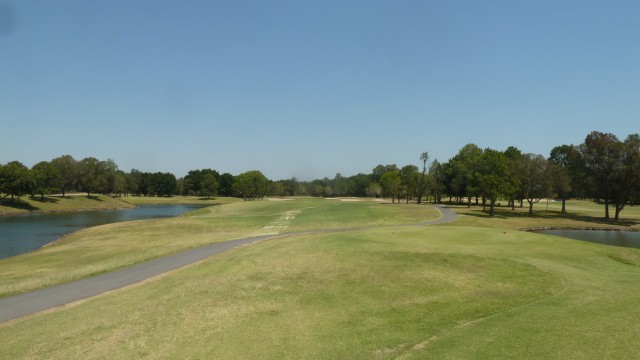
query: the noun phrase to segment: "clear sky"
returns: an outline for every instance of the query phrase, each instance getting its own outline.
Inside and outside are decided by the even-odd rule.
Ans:
[[[345,176],[370,171],[377,163],[418,164],[422,151],[444,163],[468,142],[502,151],[512,144],[524,151],[547,155],[555,145],[580,143],[593,130],[615,133],[621,139],[640,130],[640,1],[479,1],[345,1],[250,1],[0,0],[0,164],[17,159],[28,166],[68,153],[78,160],[88,156],[115,160],[122,170],[167,171],[181,177],[190,169],[210,168],[235,174],[258,168],[270,179],[332,177],[338,172]]]

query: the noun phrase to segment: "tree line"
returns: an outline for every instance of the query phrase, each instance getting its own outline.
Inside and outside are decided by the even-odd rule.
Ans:
[[[333,177],[300,182],[295,178],[273,181],[268,179],[257,169],[236,176],[211,169],[190,170],[182,179],[170,173],[148,173],[134,169],[127,173],[119,169],[113,160],[100,161],[92,156],[78,161],[69,155],[38,163],[30,169],[16,160],[0,166],[0,192],[6,197],[34,196],[75,191],[121,196],[135,195],[150,196],[190,195],[203,197],[224,196],[236,196],[248,201],[266,196],[379,197],[391,198],[393,202],[427,201],[440,202],[447,196],[450,202],[480,205],[492,215],[499,199],[505,200],[510,208],[523,207],[526,200],[531,216],[534,204],[545,198],[556,198],[562,201],[562,213],[566,214],[565,200],[573,198],[598,200],[605,204],[605,218],[609,219],[611,205],[616,221],[626,205],[640,203],[640,135],[631,133],[623,142],[613,134],[594,131],[586,136],[583,144],[555,146],[547,157],[540,154],[524,153],[513,145],[502,152],[490,148],[482,149],[474,144],[466,144],[447,162],[441,163],[436,159],[430,163],[427,151],[419,155],[419,166],[413,165],[379,164],[368,174],[362,173],[348,177],[337,174]]]

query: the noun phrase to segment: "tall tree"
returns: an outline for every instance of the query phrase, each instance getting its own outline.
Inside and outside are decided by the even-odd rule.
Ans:
[[[552,192],[559,198],[562,200],[562,204],[561,213],[563,216],[567,214],[566,207],[566,201],[569,197],[571,193],[572,188],[571,177],[568,168],[552,162],[550,160],[549,165],[549,177],[551,181]]]
[[[548,162],[542,155],[530,154],[524,154],[521,159],[522,165],[519,175],[522,192],[529,205],[529,216],[533,216],[533,205],[541,200],[542,198],[550,196],[551,188],[551,184],[548,167]]]
[[[401,181],[400,171],[396,170],[392,170],[385,173],[381,175],[380,183],[383,189],[383,194],[392,198],[392,203],[394,203],[396,198],[400,201],[400,194],[402,179]]]
[[[615,220],[619,220],[619,215],[631,198],[640,191],[640,136],[637,134],[631,134],[624,140],[622,151],[621,163],[612,175],[611,193],[615,208]]]
[[[78,164],[78,183],[81,190],[87,193],[87,197],[99,187],[100,161],[93,157],[88,157],[81,160]]]
[[[506,157],[502,152],[486,148],[483,153],[478,164],[477,171],[478,177],[479,193],[489,201],[490,207],[489,215],[494,217],[494,210],[495,204],[499,196],[509,192],[509,172]]]
[[[611,189],[613,178],[622,165],[622,161],[623,146],[616,136],[612,134],[595,131],[586,136],[584,143],[580,145],[580,151],[584,159],[587,170],[594,180],[596,187],[595,189],[597,197],[604,200],[605,208],[605,219],[610,220],[609,209],[609,205],[612,196]]]
[[[427,162],[429,158],[428,152],[423,152],[420,156],[420,161],[421,159],[423,165],[421,175],[418,183],[417,190],[418,204],[422,204],[422,199],[424,195],[427,188],[427,181],[426,176],[427,166]]]
[[[41,198],[44,199],[45,194],[49,194],[59,188],[61,183],[61,176],[55,167],[50,162],[42,161],[32,167],[31,171],[33,182],[33,192],[41,195]]]
[[[72,156],[68,155],[65,155],[58,157],[51,160],[51,164],[57,171],[60,175],[61,181],[59,188],[64,198],[67,192],[71,191],[76,190],[76,188],[78,177],[78,167],[77,162]]]
[[[268,189],[268,180],[259,170],[252,170],[241,174],[235,177],[233,187],[238,194],[243,197],[244,201],[251,200],[264,197]]]
[[[210,198],[216,195],[218,190],[218,183],[213,173],[209,172],[204,174],[202,178],[200,186],[201,188],[201,195]]]
[[[445,183],[446,179],[445,174],[445,170],[443,165],[439,163],[437,159],[434,159],[429,168],[429,180],[428,184],[435,199],[436,204],[441,202],[441,195],[445,189]]]
[[[11,196],[12,200],[15,196],[19,198],[22,196],[30,193],[32,188],[32,182],[31,175],[28,168],[19,161],[12,161],[3,166],[2,165],[0,176],[0,193],[4,193],[7,196]]]
[[[418,182],[419,178],[418,167],[414,165],[407,165],[402,167],[400,171],[401,185],[401,192],[403,192],[407,203],[409,203],[410,200],[417,191]]]

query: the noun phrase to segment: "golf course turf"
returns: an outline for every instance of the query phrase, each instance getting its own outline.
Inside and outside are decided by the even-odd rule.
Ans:
[[[376,226],[372,228],[334,233],[296,234],[227,251],[152,281],[0,325],[3,342],[0,358],[267,358],[347,358],[351,359],[422,358],[451,359],[481,358],[632,359],[640,352],[640,286],[640,251],[606,246],[514,230],[530,223],[571,222],[550,216],[531,219],[517,216],[492,219],[468,212],[453,224],[411,227],[393,225],[416,223],[439,217],[430,206],[378,204],[369,202],[349,203],[317,199],[302,199],[291,201],[230,204],[199,210],[187,217],[136,224],[139,232],[150,231],[144,237],[123,225],[91,228],[69,240],[71,245],[120,237],[157,241],[154,246],[170,246],[162,237],[175,237],[183,231],[197,239],[182,248],[212,242],[244,235],[341,227]],[[12,268],[15,275],[21,268],[15,263],[1,261],[0,270]],[[57,245],[60,257],[75,247],[64,248],[66,240]],[[117,245],[135,248],[137,241],[130,240]],[[36,253],[21,260],[38,264]],[[208,231],[226,236],[204,235]]]

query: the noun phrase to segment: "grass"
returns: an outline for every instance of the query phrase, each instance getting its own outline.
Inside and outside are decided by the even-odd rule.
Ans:
[[[176,205],[180,204],[191,205],[220,205],[230,203],[243,201],[239,198],[227,197],[222,197],[210,198],[194,196],[183,196],[161,197],[128,196],[120,198],[123,201],[135,205]]]
[[[366,202],[345,202],[311,198],[292,201],[263,201],[241,202],[204,208],[176,218],[138,221],[118,223],[88,228],[72,234],[61,241],[33,252],[0,260],[0,296],[13,295],[110,271],[162,256],[203,245],[238,238],[303,230],[419,222],[437,218],[440,213],[429,207],[399,206]]]
[[[458,222],[467,226],[494,227],[513,229],[519,229],[542,226],[559,227],[586,227],[607,228],[636,229],[640,228],[640,206],[627,206],[621,213],[621,221],[605,221],[604,216],[604,205],[588,201],[571,200],[566,203],[568,215],[562,216],[560,212],[561,208],[561,202],[552,202],[548,204],[541,202],[535,205],[533,216],[529,216],[526,201],[524,209],[517,207],[513,212],[510,207],[496,207],[494,218],[490,218],[487,212],[483,212],[481,206],[473,206],[469,208],[465,205],[448,205],[464,217]]]
[[[239,248],[153,281],[0,327],[3,344],[0,357],[65,359],[72,358],[263,358],[362,359],[465,358],[492,359],[498,358],[615,359],[635,358],[640,348],[637,332],[640,310],[637,304],[640,268],[611,259],[614,248],[537,234],[464,226],[437,226],[425,228],[384,228],[323,235],[298,235]]]
[[[81,195],[75,195],[63,197],[59,196],[45,196],[43,199],[38,196],[33,198],[25,197],[13,199],[5,198],[0,200],[0,215],[25,214],[35,212],[62,212],[75,211],[98,210],[129,208],[135,207],[118,199],[102,195],[91,195],[88,197],[85,194]]]
[[[490,220],[476,209],[458,209],[465,214],[455,224],[424,227],[382,227],[325,234],[297,234],[238,248],[141,284],[39,314],[0,325],[0,358],[23,359],[163,358],[360,359],[498,359],[635,359],[640,351],[639,323],[640,273],[640,250],[614,247],[513,230],[533,224],[587,224],[590,212],[600,217],[597,204],[575,202],[569,208],[577,218],[564,218],[550,214],[533,217],[505,213]],[[163,231],[174,231],[167,238],[187,233],[190,237],[243,228],[245,233],[282,232],[361,223],[388,225],[434,215],[428,206],[349,203],[316,199],[300,199],[295,201],[238,203],[201,209],[187,217],[139,223],[124,236],[122,228],[97,228],[72,241],[68,250],[60,243],[60,255],[86,241],[98,246],[93,237],[113,238],[137,236],[157,226],[159,230],[146,240],[162,241]],[[119,246],[136,247],[137,240]]]

